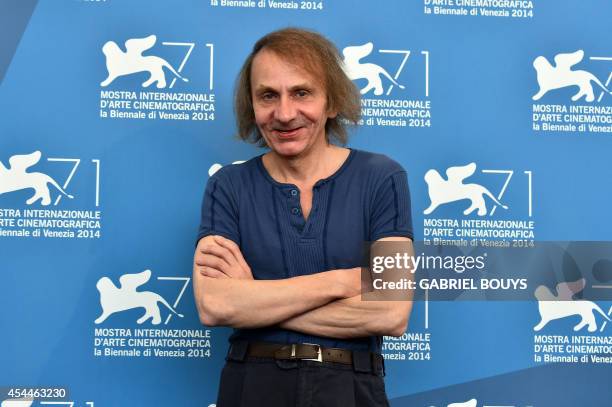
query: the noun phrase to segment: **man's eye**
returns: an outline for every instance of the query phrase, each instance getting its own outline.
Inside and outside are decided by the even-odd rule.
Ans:
[[[260,98],[265,101],[273,100],[276,96],[274,93],[264,93],[260,95]]]
[[[306,90],[299,90],[295,92],[295,95],[299,98],[305,97],[310,93]]]

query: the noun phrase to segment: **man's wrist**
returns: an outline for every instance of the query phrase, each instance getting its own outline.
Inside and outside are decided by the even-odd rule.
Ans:
[[[333,270],[336,278],[335,283],[337,294],[337,299],[349,298],[355,296],[359,294],[361,289],[361,272],[360,268],[352,268],[350,269],[339,269]]]

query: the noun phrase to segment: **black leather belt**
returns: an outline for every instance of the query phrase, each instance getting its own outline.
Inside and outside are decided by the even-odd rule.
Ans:
[[[243,361],[248,357],[269,358],[279,360],[304,360],[309,361],[338,363],[352,366],[356,372],[369,372],[384,375],[384,360],[381,354],[365,351],[355,351],[339,348],[324,348],[319,345],[306,343],[292,344],[282,344],[263,342],[234,341],[231,344],[228,354],[228,360]]]
[[[306,343],[292,344],[287,345],[261,342],[250,343],[248,350],[247,356],[260,357],[269,357],[277,359],[292,360],[296,359],[301,360],[309,360],[321,362],[330,362],[352,365],[352,352],[348,350],[337,348],[323,348],[319,345]]]

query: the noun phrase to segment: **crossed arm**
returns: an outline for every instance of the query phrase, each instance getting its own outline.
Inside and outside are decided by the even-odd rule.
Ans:
[[[406,329],[412,303],[410,298],[400,301],[385,300],[382,293],[374,293],[373,299],[363,301],[361,294],[361,268],[331,270],[310,275],[277,280],[254,280],[250,269],[238,247],[233,241],[219,236],[208,236],[199,241],[194,257],[193,278],[195,299],[201,322],[209,326],[223,325],[238,328],[254,328],[274,325],[308,334],[338,338],[362,337],[372,335],[385,335],[400,336]],[[412,243],[410,239],[398,237],[381,239],[405,242],[408,254],[412,255]]]

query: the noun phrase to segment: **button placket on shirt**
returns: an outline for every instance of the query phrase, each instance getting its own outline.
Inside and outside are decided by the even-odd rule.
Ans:
[[[287,199],[288,209],[291,214],[291,223],[298,228],[301,233],[305,224],[301,211],[300,204],[299,190],[295,186],[286,191]]]
[[[284,193],[287,198],[287,207],[290,214],[290,222],[296,229],[301,238],[309,238],[312,231],[313,224],[317,223],[319,209],[321,196],[321,190],[327,181],[323,180],[318,182],[313,186],[312,195],[312,205],[308,220],[305,220],[301,209],[300,192],[297,187],[293,186],[284,190]]]
[[[289,192],[289,200],[290,210],[293,215],[299,215],[301,211],[300,210],[300,206],[299,191],[296,189],[290,189]]]

